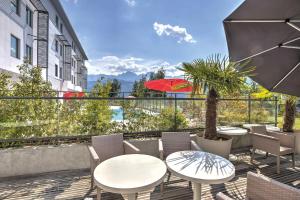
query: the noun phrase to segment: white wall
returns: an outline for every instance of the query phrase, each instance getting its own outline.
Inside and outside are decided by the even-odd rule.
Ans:
[[[16,15],[15,13],[10,11],[10,1],[4,1],[0,3],[0,68],[16,73],[20,73],[16,66],[22,64],[25,53],[26,44],[33,47],[33,37],[27,34],[33,34],[33,29],[26,24],[26,5],[33,11],[35,10],[29,0],[24,1],[20,1],[20,16]],[[10,55],[11,43],[11,33],[20,40],[20,58],[15,58]],[[33,61],[36,61],[36,57],[33,57]],[[34,15],[34,21],[36,18]]]
[[[0,68],[16,73],[19,73],[18,68],[15,66],[22,64],[25,53],[26,44],[33,47],[33,65],[36,65],[37,61],[37,52],[36,47],[37,43],[31,35],[37,35],[37,14],[38,13],[34,12],[33,29],[26,24],[26,5],[33,11],[35,10],[34,6],[31,4],[30,0],[20,0],[20,16],[17,15],[10,10],[10,0],[2,0],[0,3]],[[77,86],[70,81],[64,81],[59,78],[55,76],[55,63],[59,66],[63,65],[61,56],[60,58],[60,54],[55,52],[55,46],[56,34],[61,35],[60,31],[56,28],[55,23],[55,17],[57,13],[50,0],[42,0],[42,2],[49,13],[50,20],[49,21],[49,50],[48,77],[52,84],[54,90],[76,90],[81,92],[82,88]],[[11,41],[10,35],[12,34],[20,39],[20,59],[15,58],[10,55]],[[60,23],[64,24],[63,36],[64,34],[70,44],[72,44],[72,39],[61,17],[58,15],[60,19]],[[77,79],[76,68],[72,68],[72,73]],[[46,69],[43,69],[43,75],[46,79]],[[74,54],[80,55],[80,52],[76,52],[72,51],[73,56]]]
[[[24,175],[37,174],[47,172],[58,171],[63,170],[82,169],[86,169],[90,167],[89,160],[89,154],[86,145],[82,144],[71,144],[67,145],[53,146],[45,146],[29,147],[13,149],[8,149],[0,150],[0,156],[1,160],[0,165],[0,177],[6,177]]]

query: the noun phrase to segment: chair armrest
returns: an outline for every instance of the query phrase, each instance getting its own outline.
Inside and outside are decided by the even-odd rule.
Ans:
[[[289,147],[294,149],[295,147],[295,135],[291,133],[277,132],[273,132],[269,131],[267,132],[270,136],[278,138],[280,142],[280,145],[283,146]]]
[[[220,192],[218,194],[217,192],[216,199],[219,200],[233,200],[233,199],[225,195],[224,193]]]
[[[88,146],[88,148],[90,155],[90,169],[91,175],[93,178],[93,174],[95,169],[100,162],[100,159],[94,148],[92,146]]]
[[[197,143],[193,140],[191,140],[191,150],[199,151],[203,151],[202,150]]]
[[[159,139],[158,141],[159,145],[158,143],[159,148],[159,152],[160,158],[162,161],[164,159],[164,155],[163,144],[161,139]]]
[[[123,141],[123,143],[125,154],[138,154],[140,153],[140,149],[136,147],[132,144],[127,141]]]
[[[280,143],[279,139],[274,137],[262,134],[256,133],[251,133],[251,137],[253,146],[253,148],[261,150],[277,155],[279,155],[280,147]]]
[[[99,163],[100,161],[100,159],[95,150],[92,146],[88,146],[88,148],[90,155],[91,159],[96,163]]]

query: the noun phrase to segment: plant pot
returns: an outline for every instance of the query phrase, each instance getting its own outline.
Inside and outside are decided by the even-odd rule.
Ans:
[[[202,151],[204,151],[218,155],[223,157],[227,159],[229,159],[229,155],[231,150],[232,140],[232,138],[229,138],[225,140],[214,140],[206,139],[203,137],[198,136],[196,137],[198,145],[204,150]]]
[[[293,134],[295,135],[295,148],[296,154],[300,155],[300,130],[295,130]]]

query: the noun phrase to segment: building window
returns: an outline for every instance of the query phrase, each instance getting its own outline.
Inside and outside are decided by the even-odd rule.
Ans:
[[[73,75],[71,75],[71,81],[73,84]]]
[[[58,66],[59,65],[55,64],[55,76],[58,77]]]
[[[26,21],[27,25],[30,25],[28,26],[33,27],[33,13],[26,5]]]
[[[28,60],[29,64],[32,64],[32,47],[31,47],[27,45],[26,46],[26,59]]]
[[[60,45],[60,56],[63,56],[63,45]]]
[[[76,78],[75,80],[75,75],[73,78],[74,83],[72,84],[75,84]]]
[[[20,40],[16,37],[12,35],[11,36],[11,56],[19,59],[20,57]]]
[[[57,15],[56,14],[55,20],[56,26],[58,29],[59,25],[59,19]]]
[[[11,0],[11,11],[17,14],[18,15],[20,15],[19,10],[19,4],[20,4],[19,0]]]
[[[59,78],[62,79],[63,73],[62,67],[60,67],[59,70]]]
[[[55,44],[55,51],[58,52],[58,41],[56,39]]]
[[[60,32],[63,33],[63,24],[61,22],[60,27]]]

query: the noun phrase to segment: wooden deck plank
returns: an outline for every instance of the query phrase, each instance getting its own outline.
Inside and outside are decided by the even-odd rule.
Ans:
[[[49,173],[36,176],[26,177],[19,177],[4,179],[0,181],[0,199],[11,200],[52,199],[82,199],[91,200],[96,197],[96,190],[90,190],[90,175],[88,170],[78,170],[76,171],[66,171]],[[271,156],[267,158],[262,154],[257,154],[255,160],[254,165],[250,163],[250,156],[249,152],[241,152],[235,155],[238,159],[234,162],[236,169],[236,177],[228,183],[215,185],[203,185],[202,194],[204,199],[213,199],[218,192],[224,192],[237,199],[243,199],[246,191],[246,172],[251,171],[261,173],[274,179],[300,189],[300,156],[295,157],[297,159],[296,168],[292,168],[291,165],[290,158],[283,158],[282,161],[281,174],[276,174],[276,158]],[[171,175],[170,180],[165,179],[165,191],[161,194],[158,186],[152,191],[140,193],[138,199],[141,200],[192,200],[192,188],[188,187],[188,182]],[[103,192],[102,197],[103,200],[120,200],[127,199],[118,194]]]

